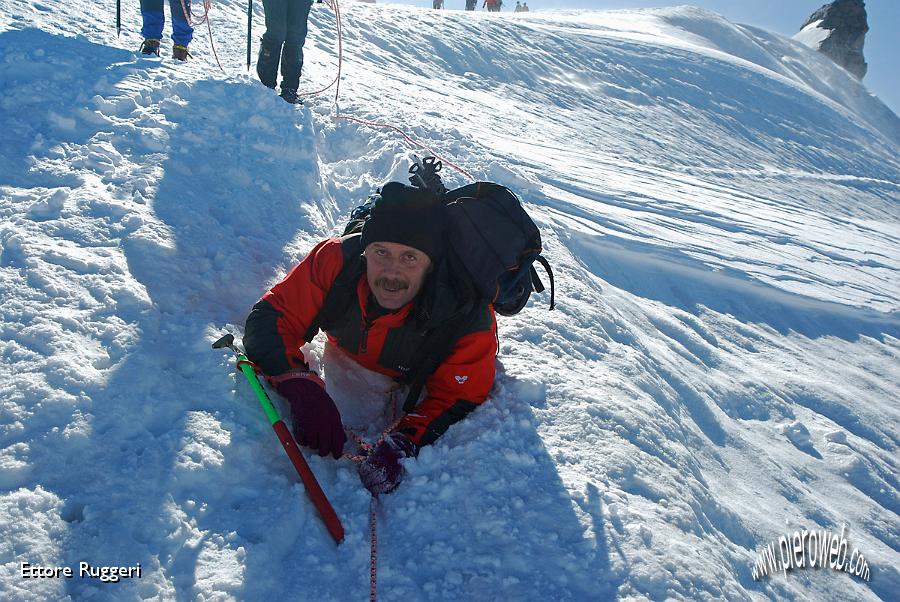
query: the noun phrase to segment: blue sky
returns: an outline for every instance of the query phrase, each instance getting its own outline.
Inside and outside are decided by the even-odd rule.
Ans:
[[[784,35],[793,35],[815,10],[828,2],[824,0],[686,0],[674,2],[658,0],[528,0],[531,10],[551,8],[568,8],[609,9],[642,8],[688,4],[712,10],[735,22],[753,25]],[[869,68],[863,83],[897,114],[900,115],[900,69],[896,66],[900,55],[900,0],[867,0],[866,5],[870,30],[866,37],[864,52]],[[430,7],[433,0],[378,0],[378,1]],[[445,6],[449,9],[464,9],[465,0],[445,0]],[[507,6],[514,6],[515,0],[506,0]],[[479,7],[484,0],[478,0]]]

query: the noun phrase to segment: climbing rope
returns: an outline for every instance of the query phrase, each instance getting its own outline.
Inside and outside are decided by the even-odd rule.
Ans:
[[[397,415],[397,395],[399,391],[399,386],[391,390],[389,403],[392,411],[392,423],[382,431],[374,444],[366,442],[353,428],[344,426],[346,430],[357,445],[357,454],[346,453],[342,456],[360,464],[394,429],[401,422]],[[377,495],[372,495],[370,501],[369,518],[370,540],[370,602],[377,602],[377,515],[378,499]]]
[[[370,593],[370,602],[377,602],[377,596],[377,515],[378,497],[373,494],[370,499],[369,518],[370,542],[370,566],[369,571]],[[360,452],[355,455],[345,454],[342,456],[348,458],[357,463],[363,462],[367,456],[371,453],[375,445],[368,443],[363,440],[351,430],[351,436],[357,443]]]
[[[337,67],[337,73],[334,79],[326,86],[320,90],[298,93],[298,96],[310,96],[323,93],[332,87],[337,85],[334,102],[336,105],[339,92],[339,88],[342,69],[342,26],[340,10],[337,0],[325,0],[325,4],[334,11],[335,17],[336,41],[338,58]]]
[[[377,510],[378,500],[377,496],[372,495],[370,501],[369,521],[370,533],[370,602],[377,602]]]
[[[206,21],[208,21],[208,14],[211,7],[211,0],[202,0],[204,11],[203,15],[198,17],[194,15],[185,3],[185,0],[181,0],[181,3],[184,15],[189,25],[194,26],[195,20],[197,25],[201,25]],[[191,1],[189,0],[188,5]]]
[[[340,113],[338,106],[340,91],[340,81],[342,73],[343,53],[343,37],[342,24],[339,0],[325,0],[326,5],[330,7],[335,14],[335,22],[338,60],[336,77],[329,85],[318,91],[301,93],[297,96],[308,96],[322,93],[335,86],[335,95],[331,110],[331,116],[333,120],[343,120],[355,122],[369,127],[387,129],[397,132],[414,148],[423,149],[474,182],[474,176],[466,170],[445,158],[426,145],[415,140],[400,128],[394,125],[372,121],[365,120]]]
[[[217,64],[222,72],[225,73],[225,71],[220,61],[215,47],[214,40],[212,32],[210,23],[207,15],[205,18],[208,29],[210,44],[215,59]],[[205,4],[209,0],[205,0]]]
[[[211,8],[212,0],[202,0],[204,11],[202,16],[195,17],[191,11],[185,3],[185,0],[181,0],[181,4],[184,16],[187,22],[190,26],[194,27],[195,23],[198,25],[207,24],[211,48],[217,64],[224,74],[225,71],[218,57],[215,47],[213,35],[209,18],[209,12]]]

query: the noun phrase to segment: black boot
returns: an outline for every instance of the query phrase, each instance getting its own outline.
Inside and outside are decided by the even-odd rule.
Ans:
[[[176,44],[173,46],[172,57],[181,61],[186,61],[189,57],[193,58],[186,46]]]
[[[280,97],[290,104],[302,104],[302,100],[298,97],[296,89],[282,87]]]
[[[140,53],[147,55],[151,55],[160,56],[160,40],[148,38],[143,41],[140,47]]]

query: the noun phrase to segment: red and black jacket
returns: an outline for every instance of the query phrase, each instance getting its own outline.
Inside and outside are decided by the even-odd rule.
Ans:
[[[497,346],[496,323],[493,308],[487,300],[480,300],[463,311],[452,300],[453,294],[440,274],[431,274],[416,299],[397,311],[372,317],[368,308],[371,296],[357,237],[326,240],[319,244],[281,281],[271,288],[254,307],[247,320],[243,339],[248,357],[271,377],[307,365],[299,348],[323,329],[329,339],[362,366],[411,385],[417,375],[424,379],[425,397],[416,407],[404,406],[407,413],[396,428],[419,446],[428,445],[485,400],[494,381]],[[440,352],[433,365],[427,364],[435,338],[453,342],[452,347]],[[461,312],[467,317],[459,320]]]

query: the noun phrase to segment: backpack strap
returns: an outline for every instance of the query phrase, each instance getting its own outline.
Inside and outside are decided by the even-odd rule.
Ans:
[[[555,309],[555,289],[553,272],[548,261],[543,256],[539,255],[534,259],[537,261],[543,266],[547,273],[550,281],[551,290],[550,297],[550,310]],[[533,286],[535,291],[539,293],[543,292],[545,289],[533,265],[530,268]]]

